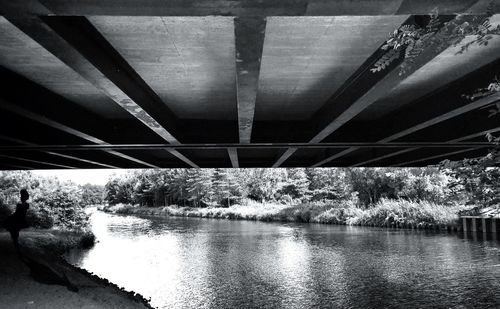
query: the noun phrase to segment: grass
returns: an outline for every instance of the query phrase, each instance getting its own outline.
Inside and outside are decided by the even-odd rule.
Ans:
[[[165,215],[176,216],[244,220],[321,223],[326,224],[386,226],[425,228],[435,227],[454,226],[458,223],[458,213],[466,208],[464,206],[452,205],[441,205],[425,201],[390,200],[384,199],[367,209],[360,209],[350,201],[340,201],[291,205],[284,205],[272,203],[260,203],[248,200],[244,205],[237,205],[227,208],[219,207],[203,208],[181,207],[174,205],[155,208],[139,207],[124,204],[103,207],[103,211],[125,214]]]

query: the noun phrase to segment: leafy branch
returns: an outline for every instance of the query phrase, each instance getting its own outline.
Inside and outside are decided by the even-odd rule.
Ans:
[[[466,52],[472,45],[487,46],[494,35],[500,35],[500,25],[493,27],[490,22],[491,17],[495,11],[494,3],[492,1],[484,15],[456,15],[454,19],[446,22],[442,22],[439,17],[437,9],[433,10],[429,15],[429,21],[425,26],[411,25],[404,25],[392,32],[389,38],[380,49],[386,51],[370,70],[374,73],[379,72],[385,69],[394,61],[403,57],[403,61],[400,66],[399,76],[412,71],[411,69],[416,59],[426,50],[432,50],[436,53],[440,53],[450,46],[456,46],[462,42],[467,36],[473,36],[474,38],[463,45],[456,54],[460,54]]]
[[[461,95],[466,99],[472,101],[500,92],[500,80],[496,77],[486,88],[479,88],[473,93],[469,95]],[[488,109],[489,114],[488,117],[492,117],[496,115],[500,115],[500,103],[493,103],[483,107],[480,109]]]

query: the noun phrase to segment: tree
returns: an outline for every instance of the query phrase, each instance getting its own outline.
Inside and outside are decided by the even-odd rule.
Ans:
[[[213,195],[212,178],[212,171],[209,169],[188,169],[186,174],[186,189],[189,194],[188,200],[196,207],[202,207],[210,205]]]
[[[323,200],[329,200],[342,199],[348,196],[352,190],[345,169],[333,168],[307,168],[305,172],[307,176],[309,183],[308,191],[306,192],[307,198],[314,201]]]
[[[81,186],[82,197],[81,198],[83,205],[98,205],[103,203],[104,199],[104,187],[100,185],[85,184]]]
[[[304,168],[293,168],[285,170],[288,172],[285,178],[279,191],[282,196],[286,196],[292,199],[301,199],[305,197],[309,187],[309,180],[306,173]]]
[[[213,172],[213,180],[212,182],[213,186],[214,198],[215,202],[220,205],[231,206],[231,202],[237,202],[241,198],[242,194],[241,186],[240,182],[241,178],[239,180],[238,175],[239,175],[237,170],[233,170],[217,168]]]

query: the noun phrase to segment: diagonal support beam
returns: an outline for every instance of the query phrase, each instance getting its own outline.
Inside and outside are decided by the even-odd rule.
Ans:
[[[237,148],[231,147],[227,149],[232,165],[233,168],[239,168],[239,163],[238,159]]]
[[[378,123],[387,123],[391,126],[385,126],[384,133],[379,134],[379,143],[390,142],[409,135],[447,120],[458,117],[473,110],[489,104],[489,100],[495,100],[495,98],[489,98],[463,106],[463,99],[458,98],[450,100],[449,95],[450,87],[452,92],[463,92],[464,85],[468,85],[472,81],[480,79],[486,75],[490,75],[492,70],[498,70],[500,67],[500,59],[497,59],[479,68],[472,68],[466,69],[461,77],[457,78],[414,101],[409,107],[381,119]],[[344,156],[358,150],[358,148],[352,147],[341,152],[335,154],[320,161],[312,166],[317,167]],[[364,161],[354,166],[365,164],[390,157],[390,154],[384,154],[380,159],[374,158],[368,162]],[[397,155],[410,151],[407,149],[393,153]]]
[[[0,98],[0,108],[21,116],[64,132],[88,141],[95,144],[106,145],[111,145],[98,138],[85,133],[70,127],[59,122],[48,118],[44,116],[25,109],[17,105],[12,104]],[[157,166],[151,164],[135,158],[113,150],[105,150],[105,152],[124,159],[135,162],[148,167],[157,168]]]
[[[466,149],[443,153],[441,154],[429,156],[412,160],[405,160],[404,162],[393,165],[395,167],[406,166],[409,164],[415,163],[422,162],[434,159],[448,157],[452,155],[469,152],[471,151],[478,150],[478,148],[468,148]],[[497,128],[483,131],[452,140],[449,141],[449,143],[458,142],[485,136],[486,134],[491,133],[491,134],[500,132],[500,127]],[[417,150],[421,148],[414,148],[410,150],[412,151]],[[409,152],[411,151],[406,151]]]
[[[175,128],[176,120],[173,114],[140,77],[89,22],[85,17],[60,18],[56,17],[41,17],[37,15],[47,15],[48,10],[37,5],[34,12],[25,12],[24,8],[16,6],[6,8],[8,21],[25,33],[60,60],[109,97],[128,112],[169,143],[179,143],[172,134]],[[191,167],[199,167],[178,151],[174,149],[168,151]],[[119,156],[124,154],[112,153]],[[170,131],[164,128],[168,126]],[[150,115],[155,115],[156,119]]]
[[[42,161],[24,158],[13,156],[8,155],[0,154],[0,157],[10,159],[15,160],[32,163],[40,164],[48,166],[54,168],[73,169],[77,169],[77,167],[53,163]]]
[[[478,100],[439,116],[428,120],[407,129],[394,134],[379,141],[379,143],[387,143],[416,132],[423,129],[466,113],[500,101],[500,94],[496,94]],[[388,154],[368,160],[354,164],[352,167],[362,166],[368,164],[405,153],[416,150],[421,148],[411,148],[409,149],[403,150]],[[479,136],[475,136],[471,137],[468,137],[450,140],[449,143],[457,142]],[[359,149],[357,148],[352,148],[352,151]],[[490,131],[485,131],[484,134],[485,134]]]
[[[342,126],[348,122],[379,99],[386,95],[387,91],[398,85],[404,78],[400,76],[399,69],[402,59],[396,60],[383,71],[375,73],[370,72],[370,69],[373,65],[385,52],[379,47],[365,62],[325,104],[313,117],[310,121],[318,125],[319,131],[308,141],[311,143],[319,143]],[[412,72],[416,71],[437,56],[439,52],[430,49],[423,52],[415,62],[412,68]],[[273,167],[279,167],[291,156],[295,153],[297,149],[289,148],[283,153],[273,165]],[[413,17],[411,17],[402,25],[415,23]]]
[[[36,169],[32,166],[30,166],[15,164],[3,162],[1,162],[1,167],[3,168],[10,169],[27,170],[32,170]]]
[[[436,159],[449,157],[454,155],[463,154],[469,152],[476,151],[479,149],[475,148],[469,148],[465,149],[451,152],[442,153],[437,155],[429,156],[422,158],[414,160],[407,161],[397,164],[391,166],[395,167],[405,167],[410,165],[411,164],[428,161]]]
[[[69,159],[94,165],[106,168],[109,168],[118,169],[119,167],[102,163],[77,157],[51,151],[42,151],[42,152],[55,156],[63,158]],[[1,139],[28,146],[38,146],[40,145],[23,140],[3,135],[0,134],[0,139]]]
[[[177,123],[178,121],[174,114],[161,100],[139,75],[85,17],[46,17],[42,19],[59,35],[76,49],[91,65],[84,68],[70,61],[67,62],[60,58],[61,51],[55,50],[48,50],[95,86],[107,95],[120,106],[170,144],[180,144],[175,136],[181,135]],[[191,167],[199,168],[196,164],[176,150],[172,149],[167,151]],[[105,76],[98,76],[100,72]]]

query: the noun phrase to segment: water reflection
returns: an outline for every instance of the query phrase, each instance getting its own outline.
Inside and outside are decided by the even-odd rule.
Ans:
[[[492,240],[476,241],[450,234],[440,234],[424,232],[338,226],[270,223],[183,218],[160,219],[127,217],[96,213],[92,217],[93,228],[99,241],[89,252],[78,252],[68,257],[71,261],[130,290],[134,290],[152,299],[152,304],[160,308],[378,308],[440,308],[500,306],[500,249],[497,242]]]

